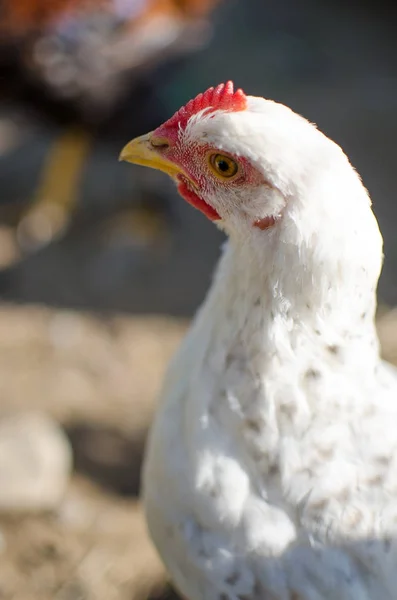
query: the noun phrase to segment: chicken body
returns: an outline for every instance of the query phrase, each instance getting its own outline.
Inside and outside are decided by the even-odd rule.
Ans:
[[[194,137],[239,162],[244,159],[241,178],[226,190],[195,177],[195,169],[204,168],[197,158],[190,170],[182,169],[197,193],[217,214],[216,222],[230,234],[209,293],[168,372],[156,417],[149,438],[143,478],[144,501],[150,534],[177,587],[190,600],[391,600],[397,598],[397,377],[392,367],[381,362],[374,322],[376,287],[382,260],[382,242],[366,191],[342,151],[302,118],[272,102],[249,98],[246,109],[200,112],[190,117],[186,128],[179,127],[178,140],[167,147],[167,161],[180,165],[178,143],[192,145]],[[167,128],[151,133],[150,152],[156,152]],[[262,186],[256,181],[250,167],[266,176]],[[252,185],[249,197],[240,192]]]

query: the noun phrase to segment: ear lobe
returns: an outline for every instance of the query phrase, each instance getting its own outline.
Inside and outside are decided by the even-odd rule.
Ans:
[[[253,226],[258,228],[263,231],[264,231],[273,227],[280,217],[277,218],[271,215],[258,220],[253,223]]]

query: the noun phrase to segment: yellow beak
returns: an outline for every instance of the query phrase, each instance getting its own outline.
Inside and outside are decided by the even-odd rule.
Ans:
[[[162,171],[173,177],[183,172],[178,166],[161,155],[152,142],[152,132],[141,136],[130,141],[122,150],[118,159],[132,163],[149,167]]]

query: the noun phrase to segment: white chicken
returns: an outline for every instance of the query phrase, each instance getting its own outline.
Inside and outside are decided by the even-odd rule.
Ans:
[[[148,443],[143,478],[143,497],[150,534],[178,590],[190,600],[395,600],[397,596],[397,377],[392,367],[381,361],[374,321],[377,282],[382,264],[382,240],[367,192],[342,150],[303,118],[281,104],[246,95],[229,81],[196,97],[158,129],[131,142],[122,150],[121,159],[163,170],[176,180],[180,194],[218,224],[229,236],[210,291],[169,370]]]

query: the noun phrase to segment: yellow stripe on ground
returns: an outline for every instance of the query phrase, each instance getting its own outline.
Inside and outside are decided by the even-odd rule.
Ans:
[[[84,160],[86,158],[89,148],[91,139],[89,135],[82,131],[78,130],[69,130],[60,136],[55,142],[47,157],[39,185],[34,198],[34,203],[36,207],[44,203],[56,204],[64,209],[65,213],[69,214],[71,210],[75,205],[78,197],[78,186]]]
[[[69,219],[70,214],[77,203],[80,180],[84,163],[91,145],[91,136],[81,130],[72,129],[65,132],[56,139],[46,158],[39,183],[29,208],[24,214],[21,221],[21,233],[29,245],[29,237],[32,244],[48,241],[65,226]]]

